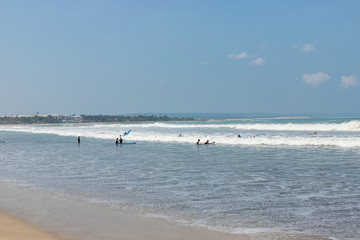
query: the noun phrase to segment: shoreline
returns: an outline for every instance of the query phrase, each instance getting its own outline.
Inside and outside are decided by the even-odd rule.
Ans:
[[[45,238],[35,238],[27,237],[27,239],[54,240],[116,240],[120,239],[137,240],[181,240],[185,239],[194,240],[206,239],[211,240],[246,240],[251,239],[245,235],[225,233],[217,232],[193,227],[181,226],[177,224],[160,219],[147,218],[130,212],[109,209],[92,204],[53,196],[48,193],[31,190],[21,187],[16,187],[0,182],[0,222],[4,221],[9,223],[6,228],[0,231],[0,239],[15,240],[25,239],[23,238],[16,238],[16,234],[8,236],[7,232],[15,232],[21,235],[23,230]]]
[[[13,240],[35,239],[38,240],[65,240],[64,238],[60,238],[53,234],[41,230],[36,227],[31,225],[27,222],[6,214],[0,211],[0,239]]]
[[[328,240],[328,238],[310,235],[305,235],[288,232],[264,231],[253,233],[245,229],[243,233],[236,233],[236,234],[213,231],[202,228],[190,226],[183,226],[166,220],[141,216],[135,213],[116,209],[111,209],[91,203],[77,201],[73,199],[51,195],[50,193],[33,190],[18,186],[14,186],[0,181],[0,222],[8,222],[0,233],[0,239],[13,240],[33,239],[46,240],[116,240],[120,239],[133,240],[201,240],[205,239],[210,240],[251,240],[260,239],[305,240]],[[22,234],[32,234],[37,237],[16,238]]]

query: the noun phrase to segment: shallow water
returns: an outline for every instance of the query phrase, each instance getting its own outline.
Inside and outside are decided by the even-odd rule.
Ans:
[[[112,208],[128,209],[147,216],[164,218],[186,225],[200,226],[220,231],[235,233],[277,232],[281,234],[311,234],[336,239],[359,239],[360,229],[360,147],[345,145],[341,142],[343,138],[356,143],[359,139],[359,131],[356,126],[351,129],[344,130],[344,125],[357,125],[353,122],[347,121],[319,123],[297,122],[296,129],[289,130],[289,125],[295,122],[260,122],[260,124],[283,125],[286,130],[242,130],[241,135],[250,137],[240,139],[236,137],[242,122],[230,123],[193,123],[157,124],[28,126],[1,126],[0,139],[7,141],[0,144],[0,179],[15,184],[48,191],[63,197],[73,197]],[[126,140],[138,142],[134,145],[118,146],[114,145],[114,138],[128,129],[133,130]],[[290,144],[274,144],[246,142],[263,136],[262,139],[281,138],[287,139]],[[291,144],[298,138],[308,143],[314,139],[327,140],[336,139],[336,144]],[[216,140],[215,146],[195,145],[193,140],[198,138]],[[322,125],[326,131],[318,131],[317,136],[311,135],[302,123],[313,127]],[[83,136],[81,144],[77,144],[77,135]],[[183,137],[178,137],[178,133],[182,133]]]

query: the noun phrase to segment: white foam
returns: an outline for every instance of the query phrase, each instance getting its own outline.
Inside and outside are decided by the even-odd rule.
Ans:
[[[290,123],[248,123],[250,122],[242,123],[233,123],[229,124],[228,122],[201,122],[184,124],[182,123],[162,123],[158,122],[154,123],[130,124],[125,124],[129,127],[136,128],[158,128],[181,129],[194,129],[201,128],[199,129],[210,128],[216,128],[233,129],[244,130],[283,131],[348,131],[353,131],[360,132],[360,121],[358,120],[349,121],[340,123],[296,123],[298,124]]]
[[[235,228],[237,229],[232,229],[234,230],[230,233],[237,234],[247,234],[249,235],[263,233],[267,233],[272,232],[270,233],[281,232],[277,229],[271,228]]]
[[[353,121],[340,123],[304,124],[294,124],[290,123],[282,124],[243,124],[239,123],[233,124],[228,124],[223,122],[211,123],[190,123],[186,124],[182,123],[153,123],[131,124],[106,124],[84,125],[62,125],[40,126],[29,125],[9,126],[1,126],[0,130],[34,133],[39,134],[55,134],[61,136],[78,136],[101,139],[115,139],[126,131],[132,129],[131,135],[126,136],[124,140],[131,141],[166,142],[173,143],[189,143],[194,144],[199,137],[203,141],[207,140],[214,141],[218,144],[231,145],[249,145],[302,146],[322,146],[348,148],[360,148],[360,121]],[[248,133],[248,137],[236,138],[239,131]],[[315,130],[319,132],[326,131],[321,134],[313,135],[309,133]],[[177,136],[182,132],[182,137]]]

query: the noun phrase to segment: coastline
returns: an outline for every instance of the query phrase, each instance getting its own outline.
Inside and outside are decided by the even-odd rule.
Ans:
[[[109,209],[99,205],[78,201],[71,199],[52,195],[48,193],[7,184],[0,182],[0,221],[2,228],[0,232],[0,239],[13,240],[33,239],[42,240],[115,240],[121,239],[132,240],[181,240],[185,239],[192,240],[249,240],[262,239],[301,240],[329,240],[327,238],[311,235],[307,235],[275,232],[271,231],[252,232],[251,229],[236,234],[219,232],[209,230],[190,226],[183,226],[161,219],[149,218],[133,213],[120,210]]]
[[[45,232],[30,224],[17,218],[7,215],[0,211],[0,239],[11,240],[22,240],[26,239],[47,240],[66,240],[58,237],[51,233]]]
[[[34,125],[39,126],[60,125],[89,125],[100,124],[104,125],[117,124],[133,124],[154,123],[158,122],[163,123],[179,123],[186,122],[184,123],[195,122],[220,121],[246,121],[267,120],[285,120],[306,119],[311,119],[311,117],[307,116],[294,117],[288,116],[290,117],[280,117],[258,118],[250,118],[228,119],[216,119],[196,120],[192,120],[176,121],[178,120],[170,121],[140,121],[112,122],[80,122],[58,123],[30,123],[26,124],[22,123],[6,123],[4,124],[0,123],[0,126],[29,126]]]
[[[207,120],[194,120],[190,121],[144,121],[124,122],[86,122],[66,123],[33,123],[25,124],[21,123],[13,124],[1,124],[0,122],[0,126],[42,126],[61,125],[93,125],[98,124],[103,125],[122,124],[134,124],[153,123],[158,123],[156,122],[165,123],[170,123],[194,122],[200,122],[209,121]],[[253,119],[249,119],[247,120],[251,120]]]
[[[22,234],[31,233],[34,238],[26,236],[26,239],[55,240],[115,240],[119,239],[138,240],[148,239],[149,240],[169,240],[167,239],[180,240],[186,239],[193,240],[203,239],[214,240],[246,240],[250,239],[247,235],[223,233],[192,227],[182,226],[160,219],[146,218],[137,214],[123,211],[107,209],[93,204],[52,196],[47,193],[31,190],[20,187],[9,186],[8,184],[0,182],[0,223],[7,223],[6,227],[0,232],[0,239],[13,240],[25,239]]]

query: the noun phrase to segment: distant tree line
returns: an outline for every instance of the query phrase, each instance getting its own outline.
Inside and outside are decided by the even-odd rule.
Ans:
[[[148,116],[143,115],[131,116],[102,115],[80,115],[80,117],[74,118],[72,116],[64,117],[65,116],[58,117],[50,115],[44,116],[32,115],[34,116],[8,116],[0,117],[0,124],[46,124],[69,123],[76,123],[115,122],[140,122],[155,121],[153,122],[160,121],[190,121],[194,120],[193,118],[177,117],[169,117],[165,115],[161,116],[152,115]]]
[[[25,116],[27,117],[22,116],[18,117],[19,116],[14,116],[8,117],[10,116],[0,117],[0,124],[52,124],[59,123],[63,122],[61,120],[51,116],[52,115],[44,116],[40,116],[34,115],[36,116]]]

